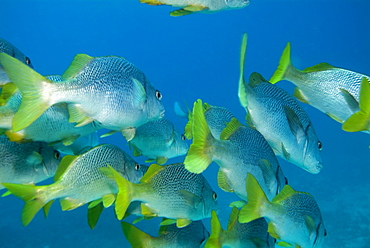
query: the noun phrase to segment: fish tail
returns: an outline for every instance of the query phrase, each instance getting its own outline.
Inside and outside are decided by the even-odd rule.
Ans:
[[[242,223],[246,223],[252,221],[261,217],[263,217],[262,212],[262,207],[269,203],[270,203],[266,196],[266,195],[261,187],[258,182],[252,174],[248,173],[248,175],[246,181],[246,188],[247,192],[248,202],[240,211],[239,218],[239,222]]]
[[[199,99],[194,103],[193,114],[193,123],[192,127],[193,137],[193,142],[190,147],[187,155],[184,162],[185,168],[189,171],[193,173],[200,173],[204,171],[212,162],[211,154],[209,151],[210,142],[213,137],[211,133],[205,118],[203,105],[201,100]]]
[[[204,246],[206,248],[221,248],[222,246],[222,238],[224,230],[222,228],[216,212],[213,210],[212,209],[211,226],[211,234]]]
[[[52,104],[47,103],[43,99],[42,94],[42,90],[45,84],[51,82],[28,66],[24,64],[18,60],[4,53],[0,54],[0,64],[3,66],[6,73],[10,79],[19,89],[22,94],[22,102],[18,110],[14,116],[12,126],[13,131],[16,132],[25,128],[28,126],[45,112]]]
[[[121,224],[122,230],[126,237],[129,242],[133,248],[149,247],[151,243],[151,240],[155,239],[155,238],[137,228],[137,227],[126,222],[122,221]]]
[[[115,204],[115,210],[118,220],[122,220],[125,215],[126,212],[128,207],[132,200],[133,194],[133,183],[130,182],[119,174],[116,170],[109,165],[107,166],[109,167],[103,167],[99,169],[107,176],[112,179],[116,181],[118,187],[118,191]]]
[[[365,76],[362,80],[360,89],[359,106],[360,110],[349,117],[344,123],[342,127],[343,130],[349,132],[353,132],[370,130],[370,84],[367,78]]]
[[[290,46],[290,42],[288,42],[283,52],[277,69],[272,76],[269,81],[272,84],[274,84],[280,81],[285,79],[286,77],[287,72],[291,66]]]
[[[1,184],[10,191],[14,195],[20,198],[25,201],[25,205],[22,211],[22,215],[21,219],[24,226],[27,226],[41,208],[42,208],[49,202],[45,198],[43,193],[46,186],[38,186],[18,184],[8,183]],[[47,206],[48,210],[50,206]]]

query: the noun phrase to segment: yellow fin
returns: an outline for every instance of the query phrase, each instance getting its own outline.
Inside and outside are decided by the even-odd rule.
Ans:
[[[77,199],[74,199],[66,197],[67,198],[61,198],[60,200],[60,204],[63,212],[64,211],[72,210],[81,206],[85,204],[84,203]]]
[[[138,0],[141,2],[139,3],[144,3],[146,4],[155,6],[159,5],[163,5],[165,4],[155,0]]]
[[[244,74],[245,66],[245,60],[247,44],[247,38],[248,38],[246,33],[244,33],[242,40],[242,42],[240,52],[240,72],[238,90],[238,97],[242,107],[246,108],[247,104],[247,98],[245,82]]]
[[[58,181],[65,172],[69,167],[71,164],[72,166],[73,161],[79,157],[80,156],[69,155],[67,155],[63,157],[60,163],[54,176],[54,180],[55,182]]]
[[[55,200],[52,200],[50,201],[43,206],[43,210],[45,218],[47,218],[52,204],[53,204]]]
[[[269,222],[268,225],[268,232],[272,237],[276,239],[280,239],[280,237],[277,233],[276,228],[273,222]]]
[[[284,241],[280,241],[276,243],[278,244],[276,245],[283,247],[295,247],[293,245]]]
[[[101,201],[98,204],[92,207],[89,206],[92,204],[89,204],[88,212],[87,216],[88,220],[88,224],[91,229],[94,229],[100,217],[102,212],[104,209],[104,207]]]
[[[349,108],[350,108],[352,112],[356,112],[359,111],[359,103],[352,94],[345,89],[341,88],[340,91],[346,102]]]
[[[189,171],[193,173],[200,173],[204,171],[212,162],[211,155],[209,151],[210,142],[214,139],[211,133],[207,123],[204,115],[202,102],[199,98],[194,104],[193,111],[193,142],[190,146],[189,150],[186,157],[184,161],[185,168]]]
[[[88,208],[92,208],[96,206],[101,203],[102,203],[102,199],[101,198],[96,200],[95,200],[91,202],[88,204]]]
[[[76,140],[77,139],[81,136],[79,135],[71,135],[71,136],[63,138],[62,141],[62,142],[64,146],[68,146],[74,143]]]
[[[153,237],[134,226],[126,222],[122,221],[121,224],[122,230],[126,238],[131,245],[131,246],[135,248],[144,247],[154,247],[156,246],[152,244]]]
[[[279,64],[277,69],[272,76],[269,81],[272,84],[274,84],[280,81],[285,79],[285,76],[289,67],[291,66],[290,43],[291,42],[288,42],[284,50],[280,59]]]
[[[309,104],[308,100],[306,98],[301,90],[297,87],[295,87],[293,95],[295,97],[300,101],[304,103]]]
[[[121,130],[122,135],[124,136],[127,142],[131,141],[135,136],[136,132],[136,128],[132,127],[128,128],[126,128]]]
[[[156,163],[162,165],[166,163],[168,159],[167,157],[159,157],[157,158],[156,159]]]
[[[211,216],[211,233],[204,247],[207,248],[214,248],[218,247],[221,248],[223,243],[222,241],[223,239],[223,230],[220,222],[216,212],[213,210],[212,209]]]
[[[307,73],[312,72],[324,71],[327,70],[335,69],[337,68],[327,63],[319,63],[321,64],[313,65],[315,66],[305,68],[305,69],[302,71]]]
[[[233,207],[230,215],[228,223],[227,230],[232,230],[235,224],[238,220],[239,212],[240,212],[238,208],[234,207]]]
[[[114,203],[115,199],[115,195],[113,194],[106,194],[108,195],[104,195],[102,198],[103,206],[106,208],[110,206]]]
[[[112,135],[120,131],[113,130],[111,131],[109,131],[109,132],[102,135],[99,137],[102,138],[107,137]]]
[[[370,84],[367,78],[364,77],[362,80],[360,90],[359,102],[359,106],[360,110],[348,118],[343,124],[342,128],[344,131],[351,132],[370,130]]]
[[[11,83],[6,83],[6,84],[2,86],[0,100],[0,106],[1,106],[5,105],[10,98],[18,91],[18,89],[15,84],[10,82]]]
[[[239,200],[241,201],[235,201],[230,203],[229,206],[230,207],[242,208],[245,204],[246,205],[247,202],[243,200]]]
[[[161,226],[165,226],[175,224],[176,223],[176,219],[164,219],[160,224]]]
[[[79,106],[80,105],[73,104],[69,104],[68,106],[69,118],[69,122],[74,123],[83,123],[86,119],[90,118],[86,116],[83,111]]]
[[[74,78],[79,72],[84,69],[89,62],[94,58],[88,55],[84,54],[77,54],[74,58],[67,70],[63,73],[62,78],[63,81],[69,79]]]
[[[218,185],[223,191],[228,192],[234,192],[234,189],[229,185],[227,177],[224,172],[220,169],[219,169],[217,177]]]
[[[182,228],[188,226],[192,221],[193,220],[185,219],[177,219],[176,224],[176,225],[178,228]]]
[[[285,185],[281,192],[273,198],[272,202],[274,203],[278,203],[278,204],[292,196],[292,195],[298,193],[289,185]]]
[[[191,11],[183,9],[180,9],[170,12],[170,16],[175,16],[173,17],[188,15],[188,14],[192,14],[194,12],[192,11]]]
[[[141,205],[141,209],[142,215],[147,216],[154,216],[152,217],[158,216],[158,215],[155,210],[146,205],[147,204],[142,203]]]
[[[28,66],[24,64],[15,58],[5,53],[0,53],[0,63],[3,66],[4,70],[11,81],[18,87],[22,94],[22,102],[18,110],[15,114],[13,118],[12,125],[12,130],[16,132],[23,129],[27,127],[31,124],[38,118],[52,105],[42,94],[43,88],[44,90],[46,84],[51,84],[51,81],[47,79],[38,73]]]
[[[161,166],[157,164],[151,164],[147,171],[141,179],[140,182],[145,183],[149,182],[152,178],[154,176],[160,171],[164,169],[165,167],[166,166]]]
[[[242,126],[243,126],[236,118],[232,118],[232,119],[227,125],[224,130],[223,129],[220,135],[220,140],[227,140]]]
[[[25,136],[21,133],[12,132],[11,130],[6,130],[5,133],[6,136],[8,137],[9,141],[14,142],[21,142],[25,141],[24,137]]]
[[[191,14],[195,12],[201,11],[210,8],[200,5],[188,5],[181,9],[180,9],[170,12],[170,15],[173,16],[181,16]]]

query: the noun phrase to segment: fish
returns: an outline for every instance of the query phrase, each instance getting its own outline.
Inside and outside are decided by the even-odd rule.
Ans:
[[[152,247],[171,248],[199,247],[205,240],[209,235],[201,220],[194,221],[187,226],[183,228],[179,228],[174,224],[163,226],[161,226],[158,233],[159,237],[154,237],[142,231],[136,227],[124,221],[121,222],[122,229],[124,233],[126,238],[130,243],[133,248],[148,248]]]
[[[1,159],[0,164],[0,190],[4,188],[1,184],[2,183],[34,184],[45,180],[53,176],[54,176],[61,158],[60,153],[51,147],[50,147],[44,142],[33,142],[22,144],[12,142],[4,135],[0,135],[0,155]]]
[[[282,55],[277,69],[269,81],[274,84],[282,80],[287,80],[295,85],[294,96],[302,102],[306,103],[319,110],[338,122],[342,124],[342,129],[349,132],[365,131],[370,134],[370,110],[368,106],[370,106],[370,87],[369,83],[370,77],[367,75],[346,69],[333,66],[327,63],[321,63],[303,70],[298,70],[292,65],[290,55],[291,54],[290,43],[287,43]],[[351,120],[347,121],[351,116]],[[359,112],[362,114],[357,114]]]
[[[210,217],[212,210],[218,211],[217,195],[213,190],[203,175],[191,173],[185,169],[183,162],[169,165],[162,166],[155,164],[150,165],[148,170],[138,184],[131,183],[120,175],[111,167],[101,169],[108,177],[116,179],[119,189],[116,200],[115,211],[118,219],[121,220],[125,215],[128,205],[134,201],[142,201],[141,207],[143,216],[165,217],[169,219],[161,223],[161,225],[176,224],[177,227],[182,228],[188,225],[193,221]]]
[[[17,132],[12,131],[12,121],[22,102],[22,95],[15,85],[11,83],[8,83],[3,86],[2,95],[0,98],[0,104],[3,99],[4,106],[0,106],[0,129],[8,136],[11,141],[19,142],[36,141],[48,142],[51,145],[59,146],[60,148],[68,146],[72,144],[80,137],[91,134],[100,128],[94,121],[81,127],[76,127],[76,123],[69,122],[69,115],[67,103],[61,103],[53,105],[49,108],[38,118],[31,124],[27,127]],[[61,82],[61,76],[57,75],[46,76],[46,78],[55,82]],[[68,151],[68,148],[63,149]]]
[[[67,103],[71,122],[76,122],[79,127],[95,121],[99,126],[116,132],[120,131],[129,142],[135,135],[135,128],[149,121],[160,119],[164,114],[164,108],[161,100],[163,95],[153,87],[143,72],[125,58],[115,56],[93,57],[83,54],[77,54],[69,67],[62,76],[62,82],[53,82],[17,60],[6,54],[2,53],[0,57],[0,62],[11,81],[17,86],[22,95],[22,104],[14,116],[11,129],[16,132],[30,125],[51,106],[58,103]]]
[[[23,63],[27,65],[32,68],[33,68],[33,66],[29,57],[25,56],[21,51],[12,44],[6,40],[1,38],[0,39],[0,53],[5,53],[17,59]],[[6,83],[10,82],[10,81],[2,66],[0,65],[0,86],[4,85]]]
[[[239,87],[238,94],[240,103],[245,109],[247,113],[246,117],[248,125],[257,129],[265,138],[273,149],[276,155],[301,168],[312,174],[316,174],[320,172],[323,166],[321,155],[322,143],[318,138],[312,123],[309,117],[293,96],[289,95],[289,93],[264,79],[263,76],[255,72],[250,75],[248,85],[244,79],[244,64],[247,38],[244,34],[241,48],[240,71]]]
[[[9,190],[14,195],[25,201],[25,205],[22,212],[22,223],[25,227],[31,221],[39,210],[43,207],[48,210],[55,199],[60,199],[62,211],[71,210],[90,202],[100,199],[102,199],[104,207],[108,207],[114,203],[115,195],[118,191],[115,181],[108,178],[101,172],[100,168],[109,165],[116,169],[120,174],[132,182],[137,183],[143,175],[139,165],[125,152],[113,145],[109,144],[102,144],[80,155],[73,156],[69,155],[64,156],[59,165],[54,177],[54,183],[48,185],[36,186],[7,183],[3,183],[3,186]]]
[[[239,223],[238,219],[239,213],[239,208],[233,207],[229,218],[228,225],[226,230],[223,229],[216,212],[212,212],[211,225],[211,235],[207,240],[204,247],[207,248],[235,247],[256,248],[274,248],[275,244],[274,239],[268,234],[267,229],[268,228],[266,220],[263,218],[259,218],[250,222],[246,223]]]
[[[174,7],[180,7],[180,9],[170,12],[170,16],[181,16],[190,14],[195,13],[213,13],[225,10],[238,9],[244,8],[250,4],[249,0],[140,0],[140,2],[150,5],[168,5]]]
[[[220,140],[213,137],[204,115],[204,106],[199,98],[194,104],[193,113],[193,141],[185,158],[184,163],[186,169],[193,173],[202,173],[214,160],[220,167],[217,178],[218,186],[223,190],[227,192],[232,192],[239,196],[242,200],[247,200],[245,188],[245,180],[249,172],[257,177],[268,197],[272,199],[285,184],[281,185],[277,173],[282,173],[279,163],[273,151],[265,139],[258,131],[243,125],[235,118],[230,121],[220,135]]]
[[[135,137],[128,142],[132,150],[134,150],[134,156],[138,156],[142,155],[148,158],[147,162],[156,161],[157,164],[165,164],[169,158],[172,158],[186,154],[188,150],[188,145],[185,140],[185,136],[179,133],[175,128],[172,122],[165,118],[161,118],[161,119],[153,121],[148,122],[140,126],[136,130]]]
[[[240,211],[238,219],[240,223],[247,223],[256,219],[263,217],[268,221],[268,231],[270,235],[279,240],[278,245],[286,247],[315,248],[321,247],[327,234],[319,207],[313,196],[308,193],[295,191],[288,185],[284,186],[283,190],[271,201],[269,201],[258,182],[252,174],[248,174],[247,180],[248,202]]]

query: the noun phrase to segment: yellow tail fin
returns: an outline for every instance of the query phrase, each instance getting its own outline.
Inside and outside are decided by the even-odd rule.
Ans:
[[[210,142],[213,136],[212,135],[209,128],[204,115],[204,110],[202,102],[199,98],[194,104],[193,113],[192,134],[193,132],[193,142],[190,147],[187,155],[184,162],[185,168],[189,171],[193,173],[200,173],[204,171],[212,162],[211,155],[209,151]]]
[[[121,225],[122,229],[127,239],[133,248],[151,247],[151,240],[155,239],[155,238],[135,227],[135,226],[123,221],[122,220]]]
[[[22,101],[21,105],[19,109],[14,116],[13,121],[12,128],[14,132],[16,132],[25,128],[31,124],[47,110],[52,104],[47,103],[42,97],[42,90],[45,84],[52,82],[39,74],[31,68],[18,60],[4,53],[0,53],[0,63],[4,68],[5,72],[12,82],[18,87],[22,94]]]
[[[291,64],[290,53],[290,43],[288,42],[284,50],[280,59],[279,65],[277,69],[269,81],[272,84],[274,84],[280,81],[285,79],[285,75],[288,69]]]

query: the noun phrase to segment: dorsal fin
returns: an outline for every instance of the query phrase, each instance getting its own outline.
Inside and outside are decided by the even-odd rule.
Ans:
[[[63,81],[66,80],[70,79],[74,77],[94,58],[88,55],[84,54],[77,54],[74,58],[74,59],[66,71],[63,73],[62,78]]]
[[[302,71],[307,73],[310,72],[315,72],[328,70],[333,69],[337,68],[327,63],[319,63],[319,64],[309,67],[306,68]]]
[[[73,162],[73,161],[79,157],[80,156],[72,155],[67,155],[63,157],[58,167],[54,177],[54,182],[58,181],[60,178],[65,172]]]
[[[238,220],[239,213],[239,209],[235,207],[234,208],[233,206],[232,211],[229,218],[227,229],[228,230],[229,230],[230,232],[231,228],[232,230],[235,224]]]
[[[150,165],[150,166],[147,171],[141,179],[140,182],[145,183],[146,183],[160,171],[164,169],[167,166],[161,166],[157,164],[154,164]]]
[[[279,203],[287,199],[293,195],[297,193],[290,185],[285,185],[281,192],[273,198],[272,202],[275,203]]]
[[[232,119],[227,125],[225,129],[221,132],[220,136],[220,140],[228,140],[232,134],[233,135],[241,126],[243,126],[236,118],[232,118]]]

